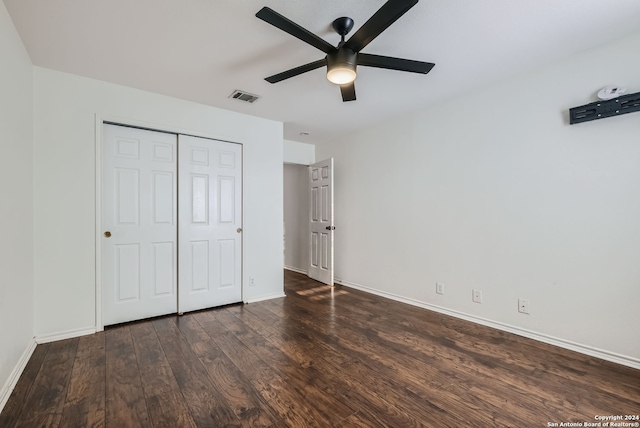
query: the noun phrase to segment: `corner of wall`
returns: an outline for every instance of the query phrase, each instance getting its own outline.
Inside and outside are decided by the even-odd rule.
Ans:
[[[0,413],[1,413],[7,402],[28,362],[37,346],[35,339],[32,339],[28,344],[14,368],[9,375],[7,380],[0,391]]]
[[[0,193],[4,201],[0,206],[0,309],[0,382],[3,388],[0,392],[0,409],[4,406],[35,346],[33,338],[34,326],[34,229],[33,152],[33,114],[34,110],[33,87],[33,65],[4,4],[0,1],[0,56],[4,65],[0,68],[0,115],[4,124],[0,129]]]

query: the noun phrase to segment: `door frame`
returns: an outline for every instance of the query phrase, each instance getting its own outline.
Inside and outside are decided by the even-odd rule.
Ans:
[[[241,142],[229,140],[228,136],[216,135],[170,125],[154,123],[136,119],[95,113],[95,120],[95,201],[95,229],[94,238],[95,260],[95,321],[96,333],[104,330],[102,315],[102,247],[101,243],[102,235],[102,183],[103,171],[102,166],[103,158],[102,154],[103,148],[103,127],[105,123],[174,134],[198,137],[236,144],[240,144],[242,157],[242,198],[241,202],[242,214],[241,219],[243,226],[245,222],[244,199],[245,166],[244,161],[244,146]],[[245,294],[247,288],[244,283],[244,231],[241,235],[242,244],[241,259],[241,285],[242,293],[241,297],[243,302],[247,301]]]

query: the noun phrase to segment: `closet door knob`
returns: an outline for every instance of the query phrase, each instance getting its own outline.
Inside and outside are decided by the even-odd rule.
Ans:
[[[111,232],[109,231],[105,231],[104,234],[105,237],[107,238],[111,237]]]
[[[241,233],[243,231],[242,228],[237,228],[237,233]]]

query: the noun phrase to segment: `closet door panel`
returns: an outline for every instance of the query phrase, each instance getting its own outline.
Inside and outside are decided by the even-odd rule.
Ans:
[[[179,253],[179,312],[185,312],[242,301],[241,256],[242,235],[241,226],[242,175],[241,164],[241,146],[237,144],[181,135],[179,139]]]
[[[105,124],[103,128],[102,179],[102,232],[100,236],[102,251],[102,320],[104,325],[108,325],[177,312],[177,223],[177,166],[176,161],[177,135]]]

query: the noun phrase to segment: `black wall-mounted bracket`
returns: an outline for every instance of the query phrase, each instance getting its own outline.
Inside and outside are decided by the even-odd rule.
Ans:
[[[640,111],[640,92],[636,93],[625,95],[609,100],[594,102],[583,106],[575,107],[570,109],[570,124],[575,124],[583,122],[611,117],[633,112]]]

